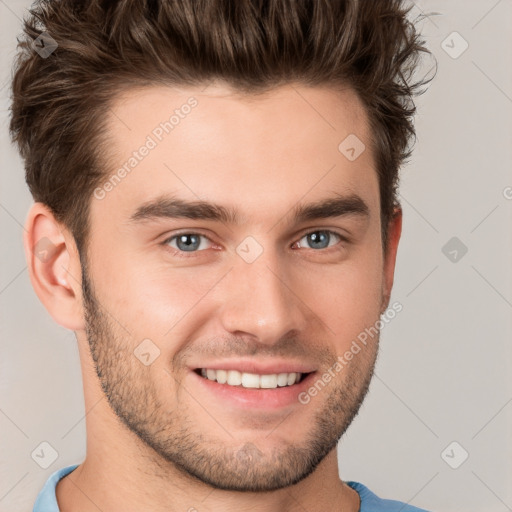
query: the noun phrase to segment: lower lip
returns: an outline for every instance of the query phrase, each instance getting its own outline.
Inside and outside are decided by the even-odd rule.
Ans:
[[[252,409],[277,409],[293,405],[300,405],[298,395],[309,388],[316,372],[309,373],[302,381],[294,385],[275,388],[270,389],[266,388],[245,388],[241,386],[233,386],[226,384],[221,384],[216,381],[210,380],[199,375],[191,370],[192,377],[198,381],[198,385],[210,393],[224,401],[231,403],[241,408]]]

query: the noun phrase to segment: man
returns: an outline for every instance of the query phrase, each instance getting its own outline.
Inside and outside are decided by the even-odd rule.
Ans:
[[[84,462],[54,471],[37,498],[33,512],[248,510],[257,511],[419,511],[405,503],[379,498],[361,483],[339,479],[336,445],[358,412],[369,387],[378,351],[378,336],[361,337],[388,309],[402,219],[396,196],[399,167],[410,152],[415,85],[410,80],[420,53],[425,52],[401,0],[300,2],[242,0],[224,1],[61,0],[36,3],[27,22],[13,83],[11,134],[25,160],[28,183],[35,201],[27,217],[24,242],[33,288],[55,321],[76,333],[81,363],[86,407],[87,453]]]

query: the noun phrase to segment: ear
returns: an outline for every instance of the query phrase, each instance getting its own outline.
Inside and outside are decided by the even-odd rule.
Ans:
[[[57,221],[49,208],[42,203],[36,202],[30,208],[25,224],[23,242],[31,283],[37,295],[54,320],[63,327],[73,330],[81,330],[85,328],[82,305],[81,282],[81,268],[78,251],[73,237],[69,231]]]
[[[391,292],[393,284],[396,259],[398,247],[402,229],[402,220],[403,216],[401,206],[396,206],[393,212],[393,214],[388,224],[388,241],[387,250],[384,256],[383,288],[382,299],[382,305],[381,312],[383,313],[389,305]]]

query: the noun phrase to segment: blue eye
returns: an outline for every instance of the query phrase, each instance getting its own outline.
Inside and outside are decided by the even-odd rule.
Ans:
[[[323,249],[328,248],[333,235],[338,238],[338,241],[343,239],[340,235],[332,231],[328,230],[316,230],[308,233],[301,238],[298,243],[305,239],[312,245],[311,248],[316,249]]]
[[[196,233],[181,233],[183,234],[176,235],[164,241],[164,244],[171,246],[172,248],[176,248],[179,252],[196,252],[201,246],[201,239],[209,240],[206,236]],[[176,247],[172,246],[171,243],[176,239]]]
[[[207,236],[199,233],[189,232],[184,232],[168,238],[161,243],[171,250],[173,256],[182,257],[192,257],[192,254],[186,254],[201,252],[208,248],[211,241]],[[305,247],[316,251],[322,249],[326,249],[338,244],[332,243],[334,235],[334,241],[348,241],[345,237],[331,230],[317,230],[306,233],[293,245],[302,248],[302,241],[305,240],[309,247]]]

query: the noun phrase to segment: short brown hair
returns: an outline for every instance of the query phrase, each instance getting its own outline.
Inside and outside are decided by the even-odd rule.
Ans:
[[[79,250],[85,247],[89,230],[88,213],[93,191],[104,177],[108,155],[105,142],[105,123],[109,106],[118,93],[133,86],[166,85],[202,85],[220,78],[241,93],[259,93],[290,82],[308,85],[347,85],[356,91],[366,108],[373,136],[372,146],[380,187],[383,248],[387,246],[387,226],[397,205],[398,169],[411,154],[411,141],[415,135],[412,119],[416,109],[413,100],[416,90],[429,80],[411,81],[421,52],[428,53],[402,0],[40,0],[34,3],[24,23],[24,36],[18,40],[19,49],[13,78],[10,134],[25,161],[26,179],[34,200],[46,204],[58,220],[71,230]],[[58,47],[45,59],[34,50],[33,41],[44,32],[56,41]]]

